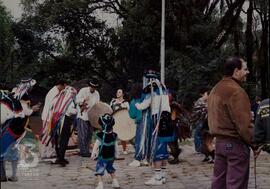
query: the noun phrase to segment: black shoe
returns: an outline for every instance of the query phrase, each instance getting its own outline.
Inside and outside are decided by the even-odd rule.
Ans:
[[[91,157],[91,153],[87,153],[85,154],[81,154],[81,157]]]
[[[171,164],[178,164],[180,162],[178,158],[174,158],[176,159],[169,160],[168,163]]]
[[[62,160],[67,164],[69,164],[69,161],[66,159]]]
[[[211,159],[209,157],[205,157],[202,161],[203,162],[207,162]]]
[[[8,181],[15,182],[19,181],[17,180],[19,179],[15,176],[12,176],[8,178]]]
[[[61,167],[65,167],[66,165],[65,161],[60,161],[59,164]]]
[[[1,177],[0,181],[3,182],[7,182],[7,177]]]

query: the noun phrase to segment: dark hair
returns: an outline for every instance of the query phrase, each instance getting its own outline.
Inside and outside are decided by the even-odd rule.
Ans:
[[[136,83],[132,85],[130,92],[130,97],[132,98],[139,99],[141,97],[142,89],[143,86],[142,83]]]
[[[209,90],[209,87],[205,86],[201,86],[199,89],[199,94],[204,94],[205,92],[209,92],[210,88]]]
[[[235,69],[238,68],[236,69],[241,69],[242,67],[242,59],[237,57],[231,57],[227,59],[226,60],[224,64],[223,73],[226,76],[232,76]]]
[[[66,82],[68,81],[61,79],[57,81],[56,84],[57,85],[63,85],[63,86],[68,83]]]

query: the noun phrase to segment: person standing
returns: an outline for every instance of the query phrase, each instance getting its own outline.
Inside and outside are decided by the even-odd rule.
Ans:
[[[130,163],[129,162],[129,166],[134,167],[138,167],[144,164],[148,165],[147,161],[142,162],[144,158],[142,154],[143,154],[140,150],[140,144],[142,136],[143,131],[142,116],[142,111],[136,108],[135,104],[141,102],[141,96],[142,88],[142,84],[139,84],[137,83],[133,85],[131,89],[131,97],[132,99],[130,103],[129,114],[129,116],[133,119],[134,119],[136,125],[135,144],[134,146],[135,148],[134,160]]]
[[[256,116],[254,132],[254,144],[270,154],[270,103],[269,98],[267,98],[260,103]]]
[[[41,117],[43,125],[42,129],[41,134],[44,132],[44,128],[46,130],[45,126],[48,123],[51,116],[50,114],[51,112],[52,107],[52,103],[57,96],[58,95],[59,95],[62,90],[64,90],[67,85],[67,82],[63,80],[58,80],[56,84],[53,88],[50,89],[45,98],[45,101]],[[57,155],[56,154],[56,153],[54,148],[53,148],[50,143],[47,147],[43,144],[41,142],[39,147],[40,149],[40,154],[41,158],[51,158]]]
[[[175,138],[174,134],[174,130],[172,126],[171,115],[171,110],[169,102],[169,96],[165,86],[155,77],[150,79],[150,81],[144,90],[146,94],[143,97],[141,102],[134,104],[138,110],[147,111],[149,112],[148,116],[145,116],[146,121],[143,127],[144,130],[141,143],[140,150],[147,148],[149,150],[146,154],[151,162],[153,161],[154,167],[154,174],[149,180],[145,182],[145,185],[163,185],[166,181],[166,176],[165,174],[167,162],[169,155],[167,148],[168,142],[172,142]],[[145,143],[146,139],[150,141]],[[152,136],[151,138],[148,136]],[[144,147],[141,145],[145,145]]]
[[[57,157],[56,162],[55,160],[54,164],[60,164],[60,166],[65,167],[70,162],[66,159],[65,158],[65,154],[71,134],[73,129],[72,126],[74,118],[74,117],[77,113],[76,105],[74,100],[77,93],[76,89],[70,86],[65,86],[67,87],[63,90],[62,90],[60,96],[59,94],[59,98],[55,99],[54,106],[55,110],[57,109],[57,105],[61,105],[58,110],[64,109],[64,113],[63,111],[62,114],[63,116],[59,117],[57,123],[56,121],[55,127],[59,126],[57,129],[55,136],[54,143],[55,141],[55,149]]]
[[[123,89],[118,89],[116,93],[116,98],[113,98],[111,102],[110,101],[110,105],[113,111],[114,112],[121,109],[129,109],[129,104],[124,98],[124,93]],[[127,141],[121,141],[121,144],[123,148],[123,154],[126,155],[128,154],[127,149]]]
[[[90,82],[89,80],[88,87],[81,88],[76,98],[76,103],[78,104],[79,108],[77,115],[77,122],[76,124],[78,132],[78,140],[80,151],[80,155],[83,157],[90,157],[91,155],[89,151],[89,147],[92,137],[92,127],[89,121],[88,114],[88,113],[94,105],[100,101],[100,96],[98,91],[96,90],[99,86],[97,79],[92,79]]]
[[[27,126],[28,126],[29,116],[31,116],[33,112],[38,112],[40,108],[40,104],[37,104],[31,107],[30,104],[30,100],[29,93],[32,89],[32,87],[36,84],[36,80],[28,77],[21,80],[19,85],[12,90],[13,98],[9,98],[9,100],[13,100],[13,105],[20,103],[22,109],[23,117],[15,117],[11,119],[2,125],[1,132],[0,141],[1,145],[0,162],[1,182],[8,181],[16,182],[18,179],[16,175],[17,171],[19,156],[17,145],[24,136],[25,131]],[[3,161],[11,161],[12,172],[12,176],[6,179],[5,162]],[[12,144],[9,144],[11,138],[14,140]],[[14,102],[18,100],[20,102]],[[11,136],[8,135],[12,133]],[[3,130],[3,128],[7,128]]]
[[[101,116],[100,116],[98,121],[101,127],[102,127],[102,131],[98,132],[96,135],[96,140],[91,157],[91,159],[97,159],[95,176],[97,176],[98,182],[96,189],[103,189],[103,182],[102,178],[106,169],[111,176],[112,180],[112,187],[115,188],[120,188],[119,183],[116,177],[115,172],[116,171],[114,167],[113,168],[114,161],[118,156],[117,134],[113,132],[113,127],[115,123],[115,121],[113,117],[109,114],[105,114]]]
[[[240,84],[245,81],[248,73],[247,63],[243,59],[236,57],[231,57],[226,60],[224,64],[224,77],[215,86],[211,91],[208,98],[208,122],[211,135],[212,133],[216,138],[215,155],[214,168],[212,182],[212,189],[248,189],[249,171],[250,151],[249,147],[252,147],[252,142],[253,130],[251,122],[251,109],[249,97]]]

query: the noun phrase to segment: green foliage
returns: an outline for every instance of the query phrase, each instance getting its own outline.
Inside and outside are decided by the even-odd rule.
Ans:
[[[13,22],[11,16],[0,3],[0,43],[0,64],[2,68],[0,78],[2,82],[13,82],[25,75],[33,75],[43,87],[51,87],[60,77],[72,82],[91,77],[98,77],[106,86],[106,97],[114,95],[114,89],[121,87],[126,89],[133,83],[141,80],[144,70],[148,68],[160,69],[160,57],[161,1],[151,0],[48,0],[42,1],[36,0],[21,0],[24,12],[21,21]],[[265,95],[267,86],[266,75],[262,70],[268,70],[266,56],[269,49],[265,41],[269,40],[269,32],[266,28],[269,23],[269,5],[262,0],[254,0],[253,14],[257,11],[257,17],[262,27],[252,31],[250,26],[252,19],[248,21],[240,18],[239,14],[245,0],[230,1],[218,0],[213,1],[167,0],[166,5],[166,23],[165,27],[166,55],[166,85],[177,93],[180,101],[186,98],[193,99],[197,98],[198,90],[202,85],[212,87],[221,77],[221,65],[227,56],[239,55],[247,59],[253,73],[261,73],[250,78],[247,89],[252,95],[261,91]],[[122,23],[115,28],[111,28],[107,26],[104,20],[100,20],[97,15],[100,10],[107,12],[117,14]],[[256,65],[254,65],[252,53],[255,53]],[[260,80],[262,85],[257,85]]]
[[[10,79],[10,74],[13,74],[9,71],[12,69],[12,62],[14,47],[14,37],[12,31],[11,33],[12,18],[9,12],[8,13],[6,9],[3,5],[1,0],[0,2],[0,68],[1,66],[0,73],[0,83],[3,83],[7,81],[7,79]]]

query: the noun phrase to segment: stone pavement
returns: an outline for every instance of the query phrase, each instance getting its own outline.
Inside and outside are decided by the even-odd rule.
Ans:
[[[133,160],[133,153],[126,155],[122,155],[126,159],[115,161],[116,174],[122,189],[148,189],[152,188],[159,189],[206,189],[210,188],[210,181],[212,173],[213,164],[205,163],[202,162],[203,156],[194,152],[191,140],[182,145],[183,153],[180,155],[181,163],[177,165],[168,165],[167,181],[165,185],[159,186],[145,186],[144,183],[152,174],[151,167],[146,167],[132,168],[126,165]],[[63,168],[56,165],[52,165],[47,162],[40,161],[36,167],[25,169],[19,168],[18,172],[19,182],[9,182],[1,183],[1,188],[6,189],[16,189],[20,188],[29,189],[49,189],[53,188],[60,189],[94,189],[96,184],[95,176],[94,175],[96,162],[88,158],[84,158],[74,155],[67,158],[70,162],[70,164]],[[270,189],[270,154],[262,153],[257,160],[257,189]],[[253,157],[251,157],[251,164],[249,184],[249,188],[251,189],[255,188],[254,167]],[[110,176],[106,173],[104,177],[104,188],[107,189],[112,188]],[[7,164],[7,174],[10,175],[10,164]]]

